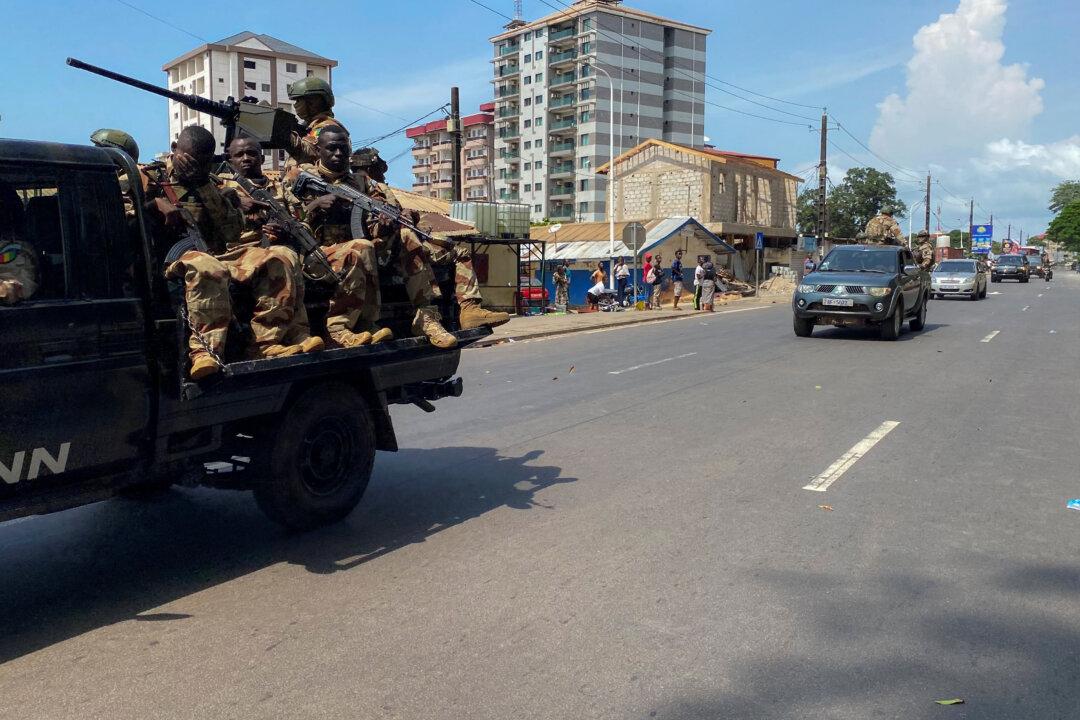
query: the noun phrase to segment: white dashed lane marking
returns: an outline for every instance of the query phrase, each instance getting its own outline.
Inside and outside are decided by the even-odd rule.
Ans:
[[[885,421],[865,438],[860,441],[802,489],[806,490],[824,492],[851,467],[868,452],[891,431],[901,423],[897,421]]]
[[[1000,332],[999,330],[995,330],[989,334],[980,341],[983,343],[988,343],[994,339]]]
[[[684,354],[634,366],[620,370],[613,371],[609,371],[609,374],[617,375],[648,367],[654,366],[675,360],[685,358],[696,355],[696,351]]]

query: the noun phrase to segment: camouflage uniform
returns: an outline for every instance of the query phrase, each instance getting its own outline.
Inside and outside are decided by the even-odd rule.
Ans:
[[[563,271],[563,273],[555,272],[552,279],[555,285],[556,294],[556,298],[555,302],[557,306],[567,306],[569,303],[569,296],[570,276]]]
[[[292,133],[286,150],[291,157],[287,163],[284,170],[288,171],[299,164],[316,164],[319,158],[317,145],[319,137],[322,131],[329,127],[334,127],[347,131],[342,123],[336,119],[332,111],[327,110],[311,117],[305,124],[306,134]]]
[[[198,188],[185,187],[174,180],[168,167],[145,168],[152,173],[145,179],[149,198],[163,197],[191,214],[209,250],[209,254],[191,249],[164,269],[166,278],[183,279],[188,319],[194,329],[189,338],[189,352],[193,362],[210,351],[222,357],[233,310],[228,286],[231,280],[250,289],[255,300],[251,326],[257,346],[292,345],[308,339],[306,314],[303,309],[303,286],[299,258],[292,249],[282,246],[260,247],[250,234],[246,235],[247,243],[241,242],[242,235],[247,229],[244,216],[221,192],[217,184],[210,179]]]
[[[866,224],[865,232],[868,244],[902,245],[903,232],[896,220],[891,216],[880,212]]]
[[[320,163],[300,165],[287,172],[285,197],[291,211],[305,223],[319,242],[334,269],[342,279],[335,287],[331,298],[326,321],[327,332],[331,339],[337,341],[351,333],[373,326],[378,319],[380,302],[378,271],[375,244],[368,239],[354,237],[350,224],[351,208],[336,206],[328,212],[306,213],[305,205],[319,196],[315,195],[296,196],[291,188],[292,180],[303,170],[318,176],[333,184],[345,184],[362,191],[363,187],[351,173],[338,174],[325,169]]]
[[[916,243],[918,263],[920,267],[925,270],[931,269],[934,264],[935,247],[930,238],[929,233],[923,231],[918,234]]]
[[[36,252],[31,244],[18,240],[0,239],[0,304],[14,304],[29,299],[36,292],[38,284],[38,269]]]

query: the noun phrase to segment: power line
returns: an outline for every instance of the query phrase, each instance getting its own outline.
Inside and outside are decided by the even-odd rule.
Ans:
[[[406,118],[390,113],[386,112],[374,107],[361,103],[350,98],[348,96],[342,95],[340,98],[352,104],[367,110],[381,114],[388,117],[403,121],[406,121]]]
[[[487,5],[476,0],[468,0],[478,6],[485,9],[510,21],[515,19],[499,11],[494,9]]]
[[[138,12],[156,21],[169,27],[192,37],[205,43],[210,43],[207,39],[189,31],[168,21],[124,0],[115,0],[120,4]]]
[[[365,147],[373,145],[385,139],[401,132],[415,125],[436,113],[447,110],[447,103],[437,108],[410,122],[403,126],[385,134],[377,137],[370,138],[354,143],[354,147]]]
[[[917,179],[921,179],[919,174],[898,165],[886,159],[872,150],[864,143],[847,129],[843,124],[837,121],[837,127],[846,134],[859,145],[876,158],[883,163],[899,172],[907,174]]]

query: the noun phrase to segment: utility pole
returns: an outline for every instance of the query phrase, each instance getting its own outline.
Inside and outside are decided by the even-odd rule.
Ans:
[[[1007,234],[1006,238],[1011,240],[1011,223],[1009,223],[1007,227]]]
[[[823,245],[828,229],[828,222],[826,200],[827,168],[827,142],[828,122],[827,109],[823,109],[820,133],[820,155],[818,176],[819,182],[817,233],[819,248]]]
[[[928,173],[926,180],[925,211],[925,216],[924,229],[927,234],[929,234],[930,228],[931,206],[930,204],[931,200],[931,175]]]
[[[451,105],[450,118],[447,124],[447,130],[451,133],[452,153],[451,165],[452,173],[452,199],[456,201],[462,201],[462,133],[459,100],[459,88],[455,86],[451,88]]]

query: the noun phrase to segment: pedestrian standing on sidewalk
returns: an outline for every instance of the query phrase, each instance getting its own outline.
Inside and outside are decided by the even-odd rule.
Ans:
[[[614,269],[614,272],[617,283],[618,297],[620,304],[625,303],[626,289],[627,283],[630,275],[630,271],[623,257],[619,257]]]
[[[592,285],[587,295],[587,299],[591,308],[598,310],[598,303],[605,287],[606,274],[603,269],[603,263],[598,261],[596,270],[591,274],[590,281]]]
[[[679,303],[683,288],[683,269],[682,264],[683,250],[676,251],[674,260],[671,267],[671,277],[673,285],[673,310],[679,310]]]
[[[662,288],[663,276],[662,257],[658,252],[653,258],[650,270],[651,278],[646,275],[646,283],[652,285],[652,294],[650,300],[650,305],[655,309],[660,309],[660,295]]]
[[[700,299],[701,309],[707,312],[713,312],[714,296],[716,281],[716,275],[715,268],[711,260],[706,260],[702,265],[701,295]]]
[[[565,264],[560,264],[556,266],[553,275],[553,281],[555,285],[556,304],[556,308],[565,312],[569,303],[569,295],[570,277],[566,270]]]
[[[694,310],[701,310],[701,299],[702,289],[701,284],[704,274],[702,257],[699,255],[694,275],[694,286],[695,290],[694,295]]]

